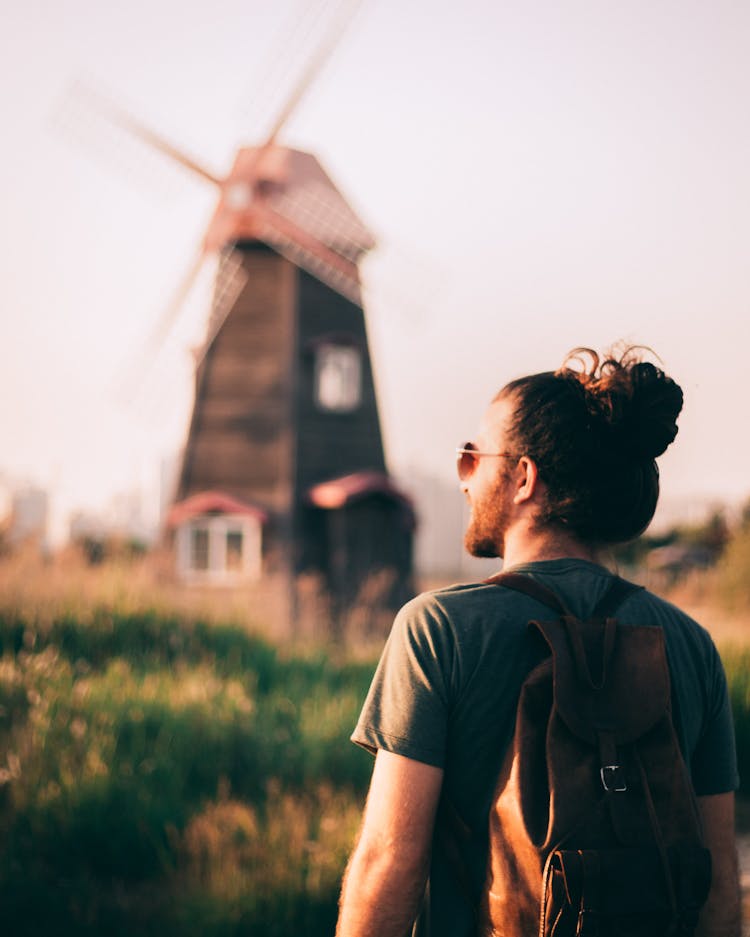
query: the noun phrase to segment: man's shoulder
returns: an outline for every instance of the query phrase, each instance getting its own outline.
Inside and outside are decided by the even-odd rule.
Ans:
[[[651,591],[645,586],[633,580],[629,580],[635,585],[640,587],[629,596],[623,603],[623,608],[629,611],[653,612],[663,616],[689,623],[697,627],[701,627],[688,613],[677,605],[663,597]]]
[[[672,602],[646,589],[642,588],[632,594],[624,603],[617,617],[625,623],[649,625],[648,624],[660,625],[665,630],[668,641],[678,639],[689,642],[705,653],[713,651],[713,640],[709,630],[686,611]]]
[[[486,581],[477,581],[465,583],[457,583],[425,591],[417,595],[404,606],[405,609],[411,609],[432,608],[445,610],[462,609],[475,605],[482,606],[493,605],[498,602],[509,601],[519,598],[519,594],[501,585]]]
[[[475,632],[477,628],[492,626],[493,630],[501,623],[516,622],[524,627],[530,614],[529,597],[503,586],[482,581],[482,582],[459,583],[422,592],[408,602],[398,613],[397,622],[415,625],[433,623],[457,632],[469,630]]]

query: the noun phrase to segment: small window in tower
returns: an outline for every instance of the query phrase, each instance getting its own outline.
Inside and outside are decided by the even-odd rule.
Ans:
[[[322,345],[317,349],[315,365],[315,402],[318,407],[325,410],[337,412],[350,412],[357,408],[361,401],[361,356],[359,348],[343,345]]]

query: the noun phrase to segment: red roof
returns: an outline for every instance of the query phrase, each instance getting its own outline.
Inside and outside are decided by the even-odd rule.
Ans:
[[[336,509],[372,494],[385,494],[393,499],[403,501],[413,512],[413,506],[410,498],[397,487],[388,475],[374,471],[361,471],[319,483],[311,487],[307,493],[308,501],[318,507],[326,509]]]
[[[221,196],[204,237],[204,250],[214,251],[241,241],[260,241],[339,292],[357,305],[361,305],[360,284],[357,264],[361,255],[374,247],[375,241],[314,156],[298,150],[274,145],[268,147],[244,147],[238,150],[233,167],[228,176],[220,181]]]
[[[185,499],[172,505],[167,516],[167,526],[174,527],[192,518],[209,514],[228,514],[250,516],[264,523],[268,517],[267,513],[260,508],[219,491],[206,491],[192,495]]]

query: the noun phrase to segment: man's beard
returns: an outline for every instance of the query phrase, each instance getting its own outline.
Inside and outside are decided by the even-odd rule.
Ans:
[[[476,557],[488,558],[503,557],[505,550],[505,536],[509,521],[506,499],[505,479],[500,477],[495,487],[481,500],[472,505],[470,519],[464,537],[464,545],[468,553]]]

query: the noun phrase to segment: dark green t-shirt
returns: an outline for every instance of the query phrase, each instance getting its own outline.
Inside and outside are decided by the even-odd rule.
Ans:
[[[386,750],[444,769],[444,793],[473,833],[468,851],[470,885],[479,893],[486,865],[488,815],[497,775],[513,730],[518,699],[524,678],[543,652],[526,625],[531,618],[549,616],[549,609],[519,592],[483,583],[457,586],[417,596],[398,613],[351,740],[371,750]],[[642,589],[629,596],[616,612],[619,623],[660,625],[664,630],[672,685],[674,724],[698,795],[728,792],[738,786],[733,727],[724,671],[709,633],[680,610]],[[517,566],[512,570],[533,576],[560,596],[573,614],[586,619],[606,590],[612,575],[604,568],[581,560],[552,560]],[[465,883],[455,881],[455,862],[447,861],[436,842],[430,874],[430,937],[462,937],[472,932],[472,916]]]

